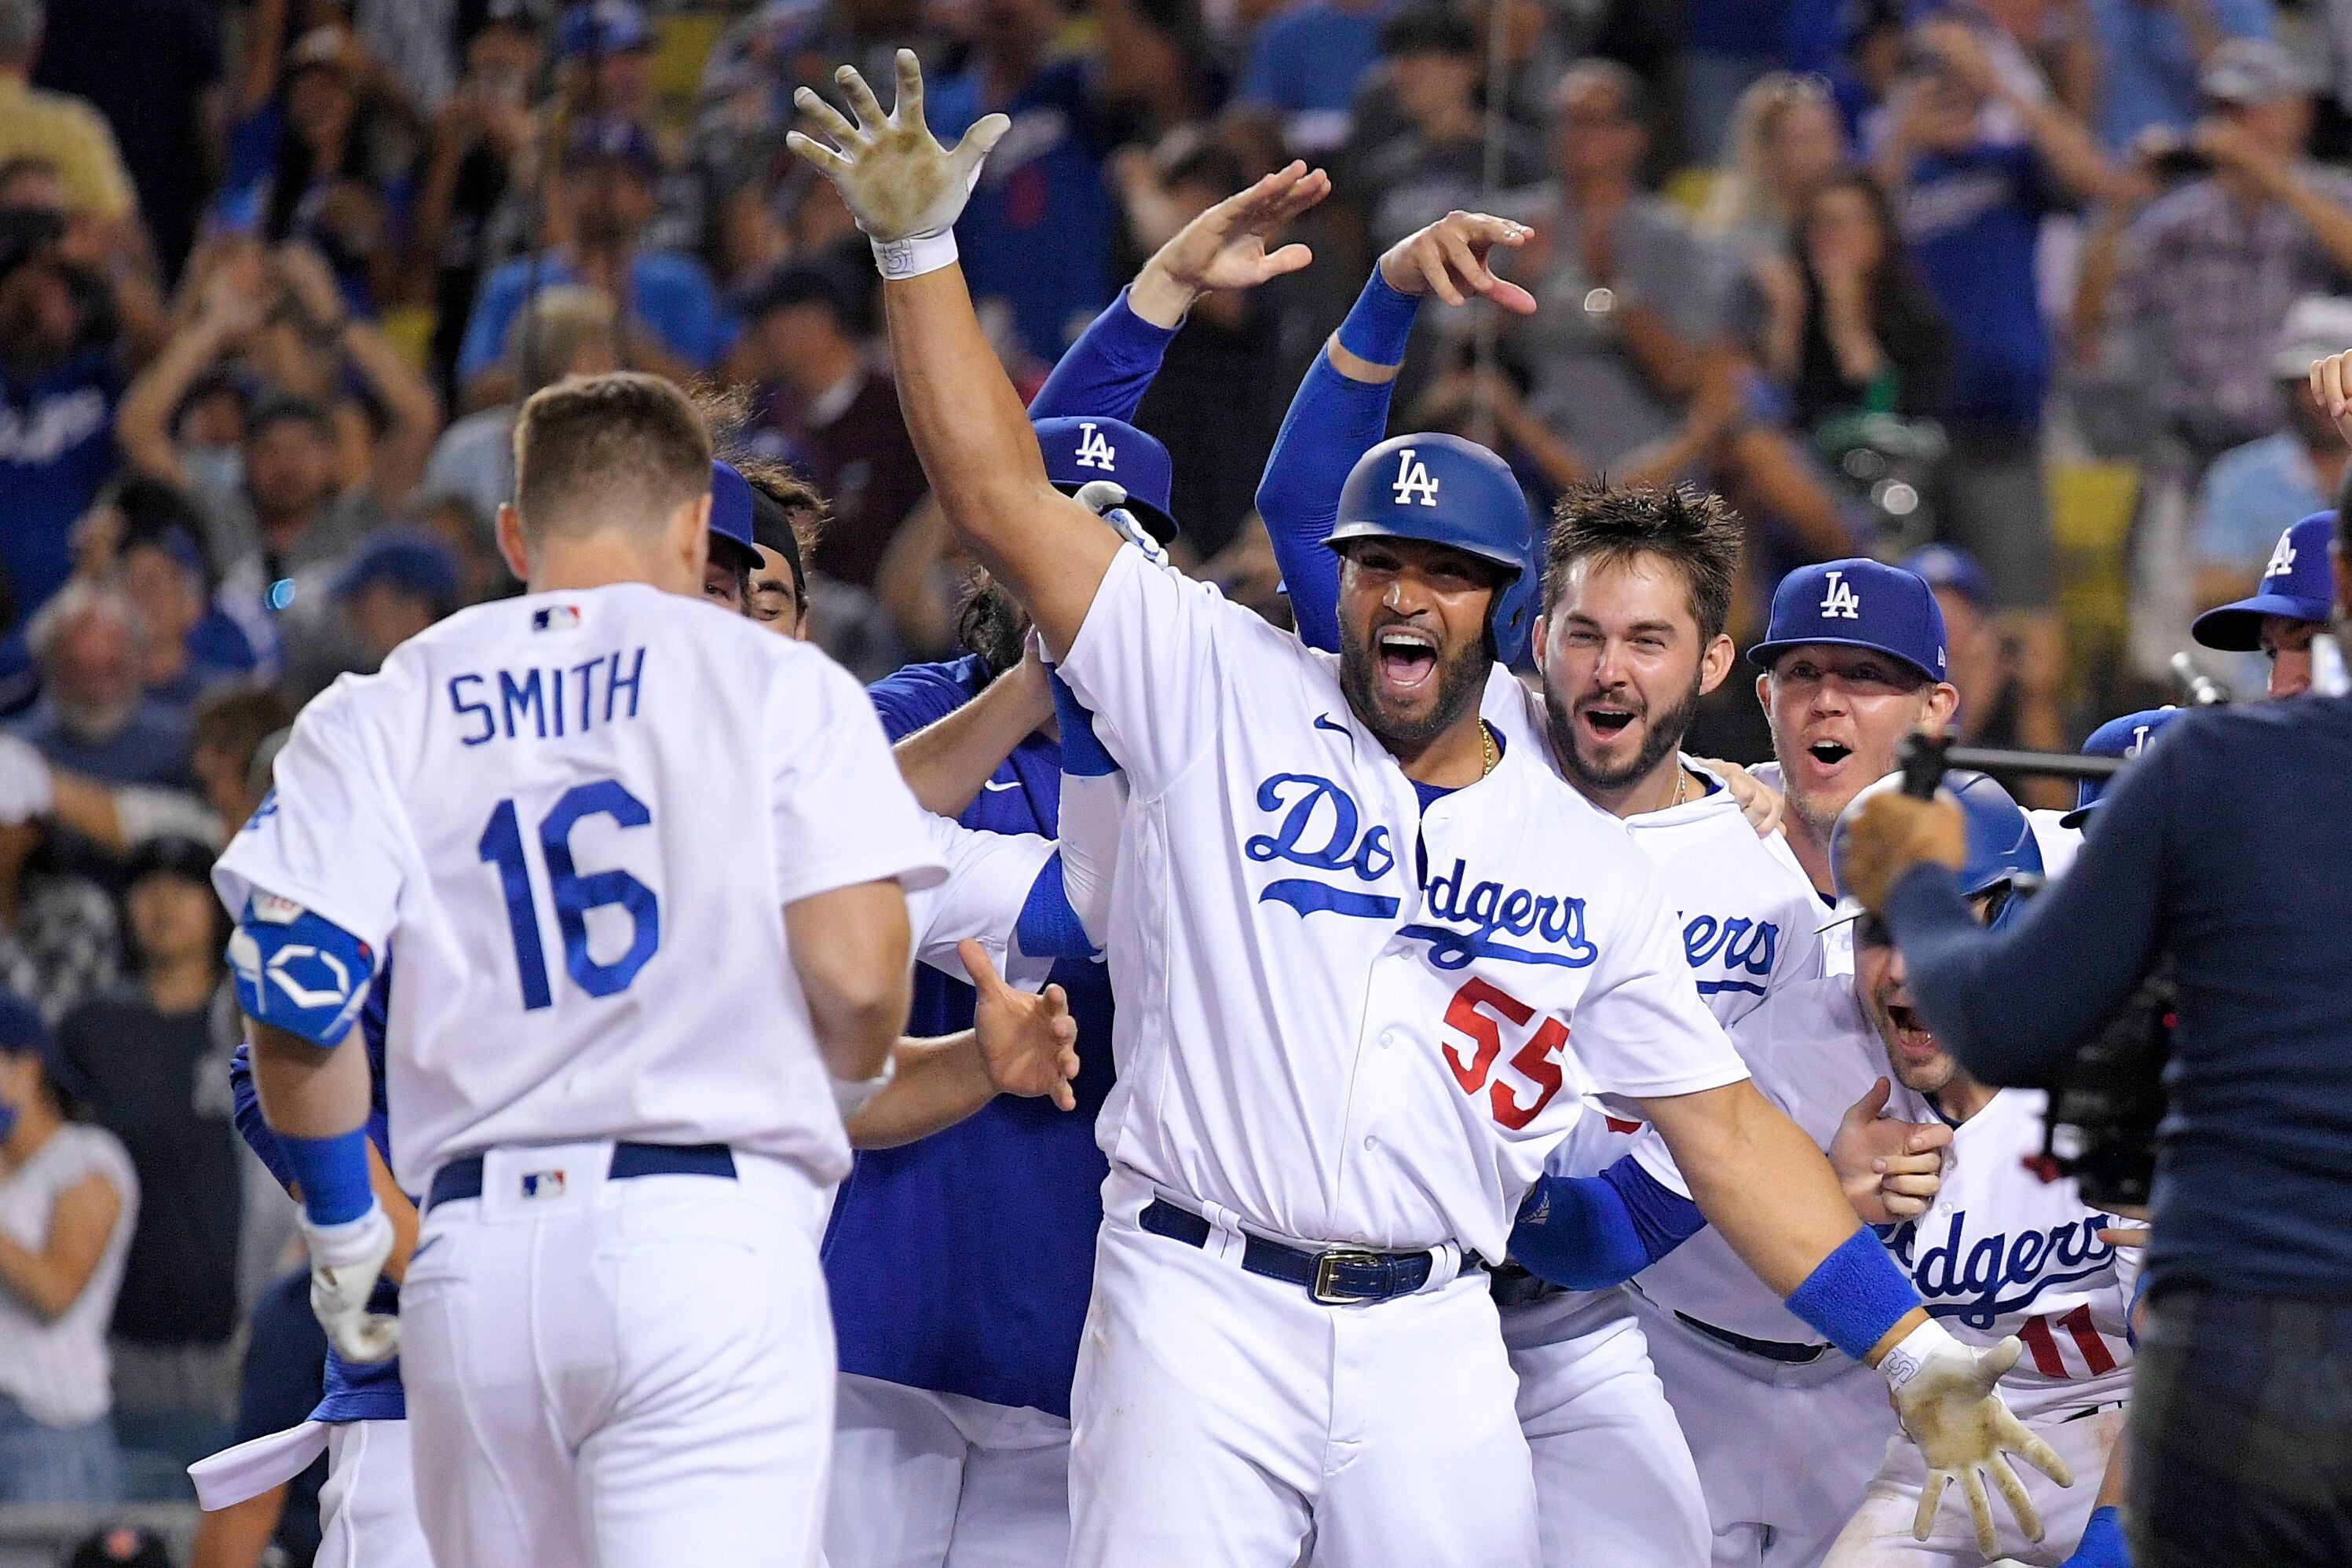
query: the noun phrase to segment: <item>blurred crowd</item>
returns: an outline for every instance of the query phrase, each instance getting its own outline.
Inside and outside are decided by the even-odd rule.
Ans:
[[[786,153],[793,89],[916,48],[942,138],[996,110],[1013,118],[959,228],[961,258],[1001,357],[1029,390],[1149,252],[1209,204],[1297,155],[1330,169],[1335,194],[1297,224],[1315,263],[1256,291],[1202,302],[1138,417],[1172,453],[1181,563],[1279,618],[1284,612],[1252,496],[1293,387],[1383,246],[1456,206],[1522,218],[1538,237],[1508,264],[1541,305],[1531,319],[1430,313],[1398,402],[1403,425],[1477,434],[1511,459],[1537,507],[1584,478],[1701,482],[1733,499],[1750,535],[1740,633],[1786,568],[1862,552],[1919,564],[1944,602],[1969,739],[2066,747],[2106,716],[2161,700],[2195,614],[2250,592],[2286,525],[2333,504],[2347,455],[2302,384],[2310,360],[2352,342],[2352,0],[772,0],[758,6],[594,0],[0,0],[0,1503],[43,1485],[12,1435],[88,1430],[85,1480],[100,1493],[177,1492],[176,1466],[229,1436],[243,1319],[285,1259],[285,1202],[238,1148],[226,1082],[236,1032],[205,868],[220,839],[260,803],[275,737],[307,697],[458,608],[518,591],[494,541],[518,402],[566,373],[634,366],[702,390],[725,448],[790,469],[824,498],[807,584],[812,634],[864,678],[970,643],[1001,660],[912,455],[882,353],[873,266],[835,191]],[[1733,681],[1702,710],[1695,748],[1745,761],[1769,754],[1760,712]],[[2266,678],[2255,654],[2200,653],[2205,674],[2253,697]]]

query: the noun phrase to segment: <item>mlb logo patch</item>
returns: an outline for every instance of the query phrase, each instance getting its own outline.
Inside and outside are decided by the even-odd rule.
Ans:
[[[533,612],[532,629],[535,632],[577,630],[581,623],[581,615],[576,606],[562,604],[539,608]]]
[[[561,1168],[553,1170],[524,1173],[521,1178],[521,1195],[527,1200],[560,1199],[566,1193],[566,1176]]]

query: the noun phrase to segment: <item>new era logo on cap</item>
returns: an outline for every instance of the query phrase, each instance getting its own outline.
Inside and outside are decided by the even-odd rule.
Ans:
[[[1947,677],[1946,624],[1928,582],[1914,572],[1869,559],[1854,558],[1801,568],[1786,576],[1774,594],[1766,638],[1749,650],[1750,661],[1769,670],[1787,650],[1806,645],[1853,646],[1885,653],[1937,682]]]

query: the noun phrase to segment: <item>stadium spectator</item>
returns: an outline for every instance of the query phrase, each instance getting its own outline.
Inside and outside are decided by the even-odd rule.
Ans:
[[[1790,392],[1792,423],[1809,435],[1832,420],[1864,413],[1889,413],[1911,419],[1939,417],[1945,411],[1951,368],[1951,332],[1907,252],[1883,188],[1863,170],[1845,170],[1826,175],[1801,200],[1786,260],[1798,286],[1793,296],[1772,295],[1768,300],[1759,355],[1767,370]]]
[[[515,397],[464,415],[443,431],[426,461],[422,482],[426,490],[461,495],[488,517],[511,497],[513,486],[512,433],[517,411],[531,393],[568,375],[597,373],[624,367],[625,351],[618,308],[611,297],[593,288],[564,285],[541,289],[507,329],[503,368]]]
[[[2041,425],[2053,355],[2034,280],[2042,217],[2068,194],[2107,200],[2126,186],[2080,121],[2045,95],[2021,87],[1976,30],[1941,18],[1916,27],[1916,56],[1890,108],[1891,128],[1875,169],[1893,197],[1911,254],[1953,333],[1954,360],[1947,425],[1951,446],[1936,505],[1939,533],[1983,563],[2002,610],[2042,612],[2053,603],[2057,573],[2042,476]],[[2022,131],[2022,140],[2003,134],[2011,121]]]
[[[761,407],[751,444],[764,455],[783,459],[831,501],[833,519],[812,565],[832,580],[869,589],[888,544],[927,486],[901,416],[892,379],[866,348],[870,277],[832,261],[797,261],[779,268],[756,286],[742,306],[747,321],[744,366],[762,390]]]
[[[713,364],[730,341],[733,326],[723,318],[710,277],[693,256],[646,245],[644,233],[654,214],[658,163],[653,144],[638,126],[618,118],[582,122],[571,135],[562,175],[547,211],[546,252],[513,257],[497,267],[484,283],[467,322],[456,369],[467,404],[476,408],[500,401],[513,383],[484,375],[496,369],[511,325],[537,287],[583,283],[625,303],[634,331],[643,331],[635,354],[643,367],[683,381]]]
[[[2156,412],[2190,483],[2220,452],[2284,427],[2290,402],[2271,368],[2277,333],[2292,304],[2305,294],[2345,291],[2352,268],[2352,176],[2305,163],[2301,150],[2311,121],[2311,102],[2301,69],[2278,44],[2242,38],[2216,48],[2202,82],[2210,114],[2195,127],[2189,145],[2211,172],[2175,186],[2130,216],[2117,241],[2111,296],[2099,292],[2108,269],[2092,258],[2079,307],[2089,321],[2111,319],[2134,336],[2140,378],[2154,392]]]
[[[1359,87],[1379,60],[1381,27],[1396,8],[1396,0],[1293,0],[1262,23],[1250,42],[1246,62],[1234,96],[1244,103],[1277,111],[1286,117],[1287,139],[1304,154],[1339,146],[1349,130],[1349,113]]]
[[[42,40],[46,10],[40,0],[0,0],[0,162],[28,157],[54,165],[62,179],[70,210],[111,226],[135,223],[135,193],[111,131],[103,117],[85,99],[33,87],[29,79]]]
[[[495,264],[527,249],[530,237],[528,193],[516,174],[531,150],[530,93],[539,68],[541,48],[538,14],[523,0],[493,0],[465,47],[466,73],[437,111],[409,234],[410,283],[425,287],[436,319],[427,355],[432,379],[446,404],[456,406],[460,390],[455,371],[469,311],[478,287]]]
[[[175,279],[195,237],[197,220],[222,165],[225,122],[224,61],[218,8],[205,0],[115,0],[107,5],[67,5],[48,16],[32,78],[37,86],[85,99],[106,118],[133,185],[145,235],[166,282]]]
[[[357,550],[335,580],[331,591],[356,632],[366,672],[377,669],[396,646],[459,608],[460,591],[457,564],[446,549],[435,539],[412,530],[392,529],[373,536]]]
[[[2347,471],[2347,450],[2329,418],[2312,398],[2308,379],[2311,363],[2352,343],[2352,298],[2312,297],[2295,302],[2276,339],[2268,368],[2289,413],[2285,429],[2224,452],[2206,471],[2198,489],[2190,541],[2199,612],[2243,597],[2251,583],[2262,576],[2276,539],[2296,521],[2331,507]]]
[[[129,858],[125,905],[136,969],[129,983],[82,1003],[58,1026],[62,1054],[87,1084],[92,1116],[128,1148],[144,1197],[112,1322],[116,1405],[126,1442],[142,1434],[159,1447],[201,1458],[225,1436],[237,1373],[230,1344],[239,1314],[236,1293],[242,1177],[227,1067],[241,1033],[222,967],[228,924],[209,883],[214,846],[190,839],[162,839],[140,846]]]
[[[1837,169],[1847,152],[1843,127],[1827,83],[1819,78],[1776,70],[1758,79],[1740,95],[1731,118],[1724,162],[1717,172],[1699,221],[1700,231],[1725,248],[1727,261],[1742,267],[1769,269],[1774,276],[1759,279],[1767,287],[1794,282],[1784,266],[1792,227],[1808,192]]]
[[[251,676],[259,661],[242,627],[210,599],[214,582],[200,541],[205,532],[202,517],[181,491],[139,475],[128,474],[115,480],[105,501],[82,523],[75,543],[83,570],[113,573],[139,612],[144,632],[143,676],[149,693],[166,703],[192,706],[221,681]]]
[[[2030,644],[2005,635],[1984,570],[1968,554],[1945,545],[1930,545],[1902,563],[1929,584],[1944,619],[1949,654],[1949,677],[1959,695],[1952,723],[1954,737],[1965,745],[2062,751],[2068,746],[2058,708],[2063,669],[2045,656],[2035,663],[2024,657]],[[2002,780],[2026,805],[2061,810],[2072,809],[2074,789],[2062,780],[2015,777]]]
[[[495,538],[495,512],[479,509],[467,495],[426,489],[410,507],[409,519],[419,531],[438,541],[457,565],[461,604],[475,605],[520,591],[500,554]]]
[[[2272,6],[2263,0],[2090,0],[2101,73],[2095,124],[2104,145],[2118,153],[2129,152],[2145,131],[2186,131],[2201,112],[2199,80],[2223,43],[2232,37],[2268,38],[2272,33]]]
[[[340,25],[315,26],[299,38],[287,57],[280,120],[268,173],[232,212],[232,218],[269,245],[299,239],[324,256],[351,310],[372,316],[396,295],[399,283],[394,215],[407,203],[414,131],[404,108],[372,85],[373,66],[355,39]]]
[[[1456,209],[1478,207],[1486,187],[1486,121],[1478,96],[1487,70],[1478,31],[1462,14],[1435,0],[1418,0],[1391,16],[1380,31],[1381,64],[1362,93],[1351,139],[1339,162],[1338,193],[1364,208],[1372,248],[1381,250]],[[1533,132],[1506,120],[1501,126],[1500,189],[1518,189],[1536,183],[1545,173],[1542,143]],[[1238,179],[1219,188],[1210,199],[1220,199],[1248,182]]]
[[[112,1502],[121,1494],[121,1458],[109,1414],[111,1403],[107,1333],[139,1211],[139,1186],[130,1157],[115,1135],[78,1121],[79,1086],[37,1009],[18,996],[0,994],[0,1503]]]
[[[10,728],[37,747],[54,765],[111,785],[185,786],[189,781],[189,713],[149,694],[142,679],[144,632],[131,601],[117,588],[70,582],[33,618],[27,638],[42,678],[41,697]]]

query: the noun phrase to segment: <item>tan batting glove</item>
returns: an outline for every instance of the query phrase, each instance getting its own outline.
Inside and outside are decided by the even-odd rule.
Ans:
[[[922,76],[914,52],[901,48],[897,54],[898,100],[887,116],[859,72],[846,65],[835,76],[856,118],[854,123],[805,86],[797,90],[794,103],[831,144],[795,130],[787,136],[788,146],[833,182],[859,227],[869,236],[885,278],[906,278],[942,267],[955,258],[950,231],[978,177],[983,159],[1011,126],[1005,114],[989,114],[974,123],[953,150],[942,147],[924,123]]]
[[[398,1351],[397,1318],[370,1312],[367,1305],[394,1246],[394,1229],[380,1205],[372,1203],[366,1214],[340,1225],[319,1227],[303,1216],[299,1225],[311,1259],[311,1306],[336,1351],[348,1361],[376,1364],[389,1359]]]
[[[1990,1474],[2029,1541],[2039,1542],[2044,1534],[2037,1511],[2003,1455],[2016,1453],[2062,1487],[2072,1487],[2074,1478],[2067,1463],[2011,1412],[1995,1389],[1999,1380],[2019,1360],[2022,1343],[2013,1335],[1983,1353],[1972,1351],[1932,1321],[1915,1330],[1886,1355],[1879,1368],[1887,1377],[1902,1426],[1920,1449],[1927,1473],[1915,1521],[1915,1539],[1927,1540],[1948,1483],[1958,1478],[1967,1499],[1979,1550],[1990,1559],[1999,1546],[1981,1472]]]

